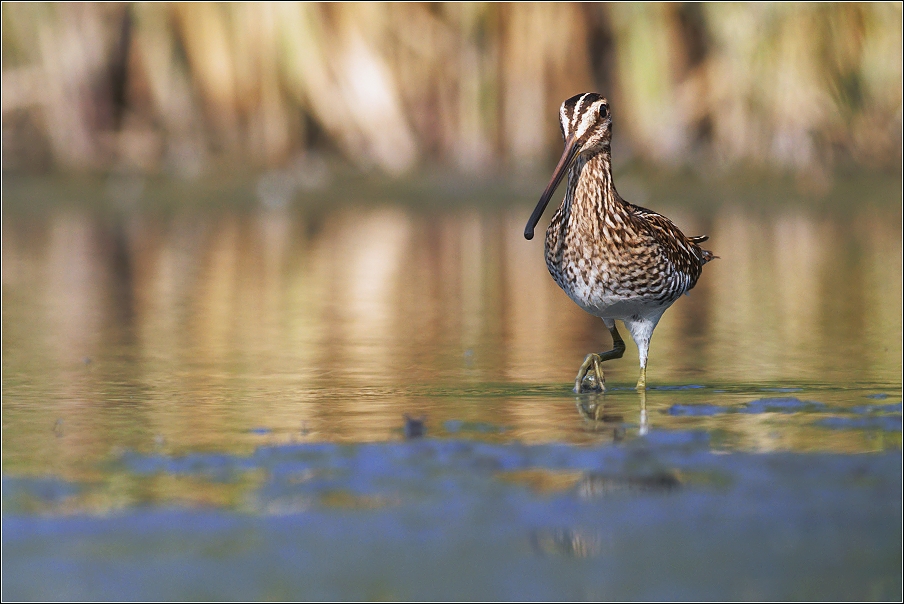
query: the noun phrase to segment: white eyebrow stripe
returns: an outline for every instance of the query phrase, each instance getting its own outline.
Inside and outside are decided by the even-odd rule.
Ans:
[[[566,109],[564,102],[560,108],[560,121],[562,125],[563,131],[567,134],[570,129],[569,126],[571,125],[567,122]]]
[[[590,129],[595,121],[595,116],[593,115],[594,111],[586,111],[581,117],[580,123],[578,128],[576,128],[576,135],[581,136]]]

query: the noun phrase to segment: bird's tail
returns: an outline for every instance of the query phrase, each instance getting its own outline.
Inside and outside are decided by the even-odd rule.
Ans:
[[[714,255],[711,251],[701,249],[701,259],[704,265],[710,261],[719,257]],[[698,236],[689,237],[688,239],[692,244],[698,245],[708,240],[710,236],[706,235]]]

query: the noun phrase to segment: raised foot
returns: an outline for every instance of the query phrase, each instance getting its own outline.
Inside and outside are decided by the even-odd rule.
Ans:
[[[602,360],[599,354],[595,353],[591,353],[586,356],[577,375],[575,382],[574,393],[579,394],[590,392],[605,392],[605,380],[603,372],[600,366]]]

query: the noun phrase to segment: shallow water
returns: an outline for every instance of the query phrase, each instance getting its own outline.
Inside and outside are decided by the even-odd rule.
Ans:
[[[584,354],[611,346],[602,322],[583,313],[553,284],[542,261],[542,243],[520,236],[531,205],[512,194],[481,205],[479,195],[446,193],[448,203],[416,204],[389,190],[338,199],[261,204],[240,189],[221,203],[198,203],[196,194],[143,183],[136,193],[115,184],[44,187],[5,182],[3,224],[3,596],[7,599],[720,599],[895,599],[901,596],[901,183],[867,190],[857,207],[751,186],[717,203],[692,204],[679,185],[647,191],[627,179],[624,196],[670,216],[685,232],[712,236],[705,246],[717,254],[694,290],[668,310],[653,336],[646,397],[631,390],[638,367],[633,343],[623,359],[606,364],[607,394],[575,397],[569,388]]]

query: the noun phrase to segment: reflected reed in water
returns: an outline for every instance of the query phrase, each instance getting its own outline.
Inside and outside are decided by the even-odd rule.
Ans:
[[[4,470],[79,465],[109,455],[110,448],[247,450],[264,442],[335,440],[353,442],[404,438],[402,415],[424,416],[431,437],[450,419],[504,427],[494,438],[536,442],[593,440],[593,430],[576,432],[574,407],[547,402],[568,392],[574,368],[586,351],[609,345],[604,325],[575,306],[546,275],[541,251],[522,240],[524,206],[485,211],[463,206],[441,212],[388,204],[322,210],[278,209],[210,211],[183,209],[168,215],[138,212],[117,217],[61,207],[39,216],[5,213],[3,224],[3,322]],[[901,364],[901,237],[899,209],[871,207],[847,218],[793,206],[766,212],[726,203],[704,222],[681,208],[656,205],[687,232],[706,232],[722,257],[692,291],[693,303],[678,301],[656,331],[651,360],[654,385],[705,385],[730,391],[744,386],[828,385],[839,388],[867,384],[898,388]],[[695,419],[736,434],[740,449],[860,450],[871,447],[855,432],[811,439],[813,427],[795,418],[778,441],[752,415],[732,414]],[[607,380],[614,389],[604,412],[638,424],[637,395],[618,391],[633,382],[635,352],[631,342],[624,361],[606,364]],[[685,393],[667,401],[655,390],[648,406],[652,424],[687,422],[689,418],[662,414]]]

